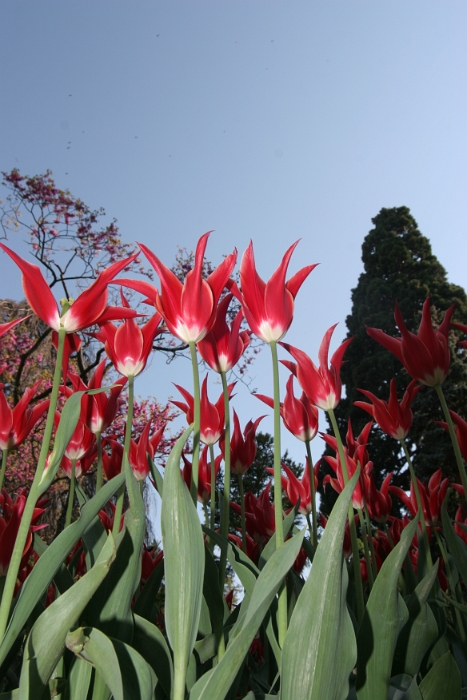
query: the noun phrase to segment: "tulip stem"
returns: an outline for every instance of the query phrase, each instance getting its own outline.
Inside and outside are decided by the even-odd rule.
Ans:
[[[97,452],[98,458],[96,480],[96,493],[101,489],[103,481],[102,460],[102,442],[101,433],[99,430],[96,434]]]
[[[274,504],[275,520],[276,550],[280,548],[284,543],[282,501],[281,466],[281,444],[280,437],[281,427],[279,370],[277,350],[277,345],[276,341],[271,341],[270,345],[272,357],[274,395]],[[278,612],[277,616],[278,636],[279,645],[282,649],[287,631],[287,591],[285,581],[279,590],[278,597]]]
[[[354,576],[354,581],[356,590],[357,612],[357,619],[359,625],[362,622],[365,605],[364,600],[363,585],[360,566],[360,560],[357,533],[355,522],[353,505],[351,500],[348,515],[352,549],[352,557]],[[344,481],[344,485],[348,483],[349,479],[347,468],[347,464],[342,441],[334,411],[330,407],[328,413],[337,443]]]
[[[246,525],[245,508],[244,497],[243,478],[243,474],[237,473],[238,484],[239,488],[239,493],[241,508],[241,521],[242,543],[242,550],[245,554],[247,552],[246,543]]]
[[[229,529],[230,507],[231,454],[230,447],[230,403],[226,372],[220,372],[223,390],[224,404],[225,435],[224,438],[224,479],[223,498],[221,512],[221,524],[220,531],[222,536],[227,540]],[[226,572],[227,548],[223,547],[221,551],[219,567],[219,581],[221,589],[223,592]]]
[[[2,460],[0,472],[0,491],[1,491],[3,484],[6,468],[8,456],[8,448],[5,448],[2,453]]]
[[[370,592],[374,584],[374,572],[372,566],[372,562],[370,554],[369,545],[369,541],[367,535],[366,523],[363,512],[363,508],[358,508],[357,510],[359,517],[360,524],[366,564],[367,570],[369,588]],[[371,530],[370,535],[371,537]]]
[[[465,494],[465,498],[467,498],[467,476],[462,456],[456,435],[453,422],[449,411],[441,384],[434,385],[434,387],[438,396],[447,424],[453,447],[458,468]]]
[[[365,518],[367,525],[367,530],[369,533],[369,542],[371,557],[372,569],[374,578],[375,580],[377,575],[376,556],[374,547],[373,538],[371,532],[371,521],[368,509],[365,503],[364,510]]]
[[[189,343],[192,362],[194,395],[194,418],[193,441],[193,452],[192,469],[190,490],[195,507],[197,504],[199,461],[200,439],[200,392],[199,373],[196,350],[196,345],[193,341]]]
[[[421,527],[427,553],[427,557],[430,567],[433,565],[429,541],[427,532],[424,512],[419,488],[412,461],[404,438],[400,438],[400,442],[403,448],[408,465],[412,484],[415,492],[418,510],[419,512]]]
[[[211,501],[210,524],[210,529],[214,531],[215,529],[215,502],[216,488],[215,490],[216,483],[215,464],[214,451],[214,447],[211,443],[209,446],[210,459],[211,475]],[[209,547],[212,552],[214,547],[214,542],[209,538]]]
[[[37,468],[22,517],[6,578],[0,608],[0,643],[4,636],[7,625],[16,582],[36,503],[42,492],[41,487],[41,481],[45,467],[54,423],[55,408],[57,403],[66,332],[65,328],[60,328],[58,336],[58,343],[53,382],[47,418]]]
[[[122,461],[122,465],[125,475],[125,481],[117,493],[117,500],[112,533],[115,538],[120,530],[120,522],[123,509],[124,495],[126,486],[128,493],[130,509],[135,506],[137,500],[141,497],[138,492],[137,483],[132,471],[129,459],[129,455],[131,440],[132,423],[133,419],[134,389],[134,376],[129,376],[128,381],[128,410],[125,428],[124,448]]]
[[[316,497],[313,464],[311,450],[310,440],[306,440],[306,447],[308,460],[308,464],[310,483],[311,502],[312,510],[312,531],[310,527],[310,536],[315,550],[318,544],[317,529],[316,503],[315,501]]]
[[[70,482],[70,486],[68,496],[67,513],[66,511],[65,528],[67,528],[71,524],[73,507],[74,504],[75,486],[76,460],[77,459],[72,459],[72,466]]]

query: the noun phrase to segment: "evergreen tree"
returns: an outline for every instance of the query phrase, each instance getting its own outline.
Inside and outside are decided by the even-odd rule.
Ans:
[[[395,377],[400,400],[411,379],[399,361],[393,355],[367,335],[365,327],[376,327],[393,336],[400,336],[394,320],[394,308],[397,300],[408,329],[417,333],[424,300],[430,295],[433,324],[440,324],[446,309],[453,303],[457,303],[453,319],[460,323],[467,323],[467,296],[462,288],[448,282],[446,272],[432,252],[430,242],[419,230],[416,222],[407,207],[384,209],[372,220],[374,227],[363,241],[362,258],[364,269],[352,294],[352,311],[346,320],[348,331],[347,337],[353,336],[353,340],[346,352],[341,374],[346,395],[336,411],[342,436],[346,433],[349,416],[356,436],[370,418],[366,412],[352,404],[357,400],[366,400],[357,388],[369,390],[381,399],[388,400],[390,380]],[[414,422],[407,439],[418,477],[425,480],[440,466],[446,474],[458,481],[457,468],[448,434],[432,420],[443,420],[436,394],[430,387],[422,387],[413,404]],[[381,481],[388,472],[394,471],[393,482],[404,488],[409,487],[409,478],[398,442],[387,436],[377,428],[373,428],[370,438],[370,457],[374,460],[376,481]],[[459,335],[455,330],[451,335],[451,370],[443,385],[449,407],[465,417],[467,402],[467,376],[466,351],[456,345]],[[329,511],[335,498],[327,488],[322,505],[324,512]]]

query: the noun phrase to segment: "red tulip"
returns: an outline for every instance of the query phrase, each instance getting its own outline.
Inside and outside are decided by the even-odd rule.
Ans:
[[[420,327],[417,335],[412,333],[407,329],[398,306],[396,302],[395,315],[396,323],[401,333],[401,338],[393,338],[382,331],[374,328],[367,328],[367,334],[390,351],[402,362],[409,375],[423,384],[430,386],[441,384],[447,376],[450,365],[450,354],[448,342],[448,336],[451,319],[455,307],[454,303],[446,312],[440,327],[435,331],[432,326],[430,308],[430,296],[424,302]]]
[[[5,576],[8,570],[12,554],[15,546],[16,540],[22,517],[26,504],[26,489],[23,488],[18,491],[14,503],[4,488],[0,490],[0,577]],[[36,525],[37,521],[44,512],[44,508],[40,507],[48,501],[41,499],[37,504],[34,510],[26,543],[23,552],[20,568],[23,568],[26,564],[32,551],[33,533],[34,532],[47,526],[45,525]]]
[[[194,268],[188,273],[184,285],[144,244],[139,244],[141,249],[158,274],[161,284],[161,293],[153,285],[141,280],[120,279],[119,282],[147,296],[147,301],[155,306],[163,318],[171,333],[186,343],[198,343],[210,330],[215,320],[218,301],[235,265],[237,254],[236,250],[224,259],[222,263],[204,280],[202,276],[203,257],[210,231],[199,239],[196,250]]]
[[[411,405],[421,386],[416,386],[417,380],[412,380],[404,394],[402,401],[398,403],[395,379],[393,378],[390,385],[390,395],[389,402],[383,401],[370,392],[362,389],[357,389],[371,401],[373,405],[360,401],[353,402],[355,405],[368,412],[378,424],[382,431],[397,440],[405,439],[411,427],[413,419],[413,414],[411,410]]]
[[[318,355],[320,364],[318,369],[308,355],[301,350],[285,343],[280,343],[296,359],[297,365],[285,364],[296,373],[297,378],[303,390],[312,404],[324,410],[334,409],[339,403],[341,396],[341,387],[340,370],[344,353],[352,338],[345,340],[335,352],[332,357],[328,368],[328,359],[329,347],[332,334],[337,324],[334,324],[326,333],[321,343]]]
[[[372,470],[367,473],[368,481],[368,487],[367,500],[366,504],[371,518],[377,522],[383,524],[387,522],[390,516],[392,505],[392,500],[389,494],[389,487],[392,476],[392,472],[387,475],[382,484],[380,490],[377,489],[375,484],[373,470]]]
[[[202,340],[199,341],[197,347],[201,356],[208,365],[215,371],[219,373],[228,371],[235,366],[246,349],[250,342],[250,336],[248,331],[239,331],[243,315],[241,310],[237,313],[229,329],[226,319],[226,315],[228,307],[233,296],[232,294],[227,294],[219,303],[215,322],[211,329]]]
[[[423,514],[427,526],[435,526],[441,519],[441,508],[449,486],[449,478],[442,479],[442,469],[440,468],[431,476],[427,486],[417,479],[418,486],[422,503]],[[411,487],[410,496],[407,495],[405,491],[395,486],[390,486],[389,491],[399,497],[403,502],[414,517],[418,511],[418,507],[415,492],[411,481]]]
[[[26,438],[29,434],[38,420],[48,408],[50,402],[47,400],[40,402],[31,408],[30,403],[40,383],[40,379],[31,387],[24,392],[23,396],[15,407],[11,409],[2,390],[4,385],[0,383],[0,449],[4,450],[19,446]]]
[[[291,469],[283,462],[282,466],[287,476],[281,476],[281,482],[282,488],[287,494],[288,498],[293,507],[300,500],[298,512],[304,515],[312,513],[312,501],[309,462],[306,457],[306,464],[301,479],[298,479]],[[316,494],[318,487],[318,472],[321,460],[318,460],[313,469],[314,479],[314,490]],[[275,470],[267,468],[268,472],[273,475]]]
[[[205,445],[200,454],[199,464],[198,485],[198,491],[197,495],[198,501],[205,504],[209,502],[211,498],[211,464],[208,458],[208,445]],[[187,485],[188,489],[190,489],[192,474],[192,464],[187,458],[185,454],[182,454],[184,464],[183,473],[183,477]],[[216,479],[219,472],[222,455],[219,455],[214,462]]]
[[[161,330],[157,328],[163,318],[156,312],[145,325],[140,326],[131,318],[125,319],[119,327],[110,322],[100,323],[100,331],[91,335],[104,343],[106,353],[119,374],[128,377],[134,377],[144,370],[153,345],[154,338]],[[122,292],[121,296],[123,307],[129,310],[129,305]]]
[[[136,258],[137,254],[131,256],[114,264],[99,274],[97,278],[87,289],[82,292],[76,301],[69,302],[65,299],[64,310],[61,315],[51,290],[38,267],[23,259],[0,242],[0,247],[11,257],[21,270],[24,293],[29,304],[38,317],[54,330],[58,331],[63,327],[69,333],[84,329],[98,322],[103,322],[115,319],[134,316],[134,311],[107,306],[108,293],[107,286],[114,278],[118,274]]]
[[[466,334],[467,334],[467,324],[451,323],[452,326]],[[463,347],[467,348],[467,340],[463,340],[465,341],[459,341],[459,345]]]
[[[150,470],[148,460],[148,454],[152,460],[161,440],[165,425],[161,428],[149,439],[149,433],[151,426],[151,422],[148,422],[140,436],[138,441],[131,440],[129,454],[129,462],[136,480],[140,481],[145,479],[148,475]]]
[[[234,430],[232,436],[230,445],[231,457],[231,472],[235,474],[244,475],[255,459],[257,447],[255,437],[257,428],[260,422],[265,416],[261,416],[254,422],[250,420],[245,427],[243,434],[242,433],[237,413],[233,410],[234,426]],[[222,437],[220,444],[220,448],[224,454],[225,445]]]
[[[212,404],[209,400],[207,392],[207,385],[208,375],[203,379],[200,406],[200,440],[206,445],[214,445],[220,438],[224,429],[224,423],[225,415],[223,394],[222,393],[216,403]],[[176,387],[184,397],[187,403],[172,400],[170,401],[185,413],[188,424],[194,423],[194,399],[192,395],[181,386],[175,384]],[[228,394],[230,399],[235,383],[231,383],[228,387]]]
[[[278,341],[284,336],[291,324],[293,318],[294,302],[297,293],[304,281],[317,265],[308,265],[293,275],[289,281],[285,281],[288,266],[293,252],[299,241],[296,241],[286,252],[279,266],[267,283],[260,278],[256,270],[252,241],[243,256],[240,269],[241,290],[243,311],[250,327],[255,334],[266,343]]]
[[[342,466],[339,454],[337,454],[335,458],[325,455],[324,458],[332,468],[336,474],[337,478],[332,478],[328,473],[323,480],[323,489],[329,482],[337,493],[341,493],[345,486],[344,475],[343,477]],[[352,496],[352,502],[355,509],[362,509],[367,501],[368,487],[368,481],[362,468],[360,475]],[[349,456],[348,451],[345,447],[344,452],[346,460],[346,468],[349,480],[353,476],[357,468],[357,461]],[[366,464],[372,464],[371,462]]]
[[[293,392],[293,375],[290,375],[286,385],[286,393],[283,401],[280,405],[280,413],[285,426],[295,437],[304,442],[312,440],[316,436],[318,429],[318,410],[310,401],[303,391],[300,399],[296,398]],[[274,399],[260,394],[253,394],[258,398],[272,408],[274,408]]]
[[[123,445],[115,440],[113,439],[106,438],[105,441],[106,446],[110,446],[111,451],[110,455],[105,449],[102,453],[102,465],[105,476],[109,480],[121,472],[123,453]]]
[[[82,418],[90,431],[95,434],[101,433],[107,429],[112,422],[118,409],[118,401],[122,390],[127,380],[127,377],[122,377],[115,381],[110,389],[110,397],[108,397],[104,391],[94,395],[84,394],[81,400],[81,412]],[[105,370],[106,361],[104,358],[99,364],[90,378],[88,386],[82,381],[78,375],[70,371],[68,377],[73,387],[74,392],[91,390],[101,388]]]
[[[465,461],[467,462],[467,422],[458,414],[451,410],[449,411],[454,424],[454,430],[456,435],[460,450]],[[447,423],[440,421],[435,421],[440,425],[446,430],[449,430]]]

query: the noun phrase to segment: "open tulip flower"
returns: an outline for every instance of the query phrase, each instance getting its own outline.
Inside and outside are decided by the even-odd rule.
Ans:
[[[54,330],[58,331],[63,327],[68,334],[81,330],[97,323],[128,317],[132,317],[136,314],[133,310],[107,306],[108,294],[107,286],[114,278],[119,273],[137,258],[136,254],[115,263],[99,274],[95,281],[85,290],[81,293],[76,301],[65,300],[61,314],[52,292],[41,272],[39,267],[23,259],[6,246],[0,243],[0,247],[11,257],[21,270],[24,293],[29,304],[36,315]]]
[[[426,487],[417,477],[417,481],[422,503],[423,515],[427,526],[435,526],[441,519],[441,508],[449,486],[449,478],[442,478],[442,469],[440,468],[431,476]],[[418,511],[416,496],[414,491],[413,482],[411,482],[411,487],[410,496],[404,491],[396,486],[389,486],[389,491],[399,497],[414,517]]]
[[[389,488],[392,477],[392,472],[387,475],[383,481],[381,489],[377,489],[374,479],[373,468],[367,470],[367,484],[368,488],[366,505],[371,518],[377,522],[383,524],[387,522],[390,516],[392,507],[392,500],[389,492]]]
[[[299,399],[293,394],[293,376],[291,373],[286,385],[286,393],[283,401],[280,405],[280,412],[284,425],[295,437],[304,442],[310,441],[316,436],[318,429],[318,410],[310,401],[304,391]],[[253,394],[259,399],[274,409],[274,400],[270,397],[260,394]]]
[[[240,269],[241,291],[241,297],[244,314],[253,333],[266,343],[276,342],[283,338],[291,324],[293,317],[294,301],[300,287],[316,265],[309,265],[301,269],[286,282],[285,278],[292,254],[299,241],[296,241],[286,252],[279,266],[266,284],[260,277],[256,270],[252,241],[243,255]]]
[[[280,343],[296,360],[296,365],[285,362],[284,364],[295,373],[303,390],[312,404],[326,411],[336,408],[340,400],[342,387],[340,376],[340,370],[344,353],[352,338],[345,340],[334,353],[330,360],[330,364],[328,368],[328,358],[330,341],[337,323],[325,333],[318,352],[319,368],[315,365],[307,354],[301,350],[286,343]]]
[[[17,493],[14,502],[5,489],[1,489],[0,495],[0,577],[5,576],[9,566],[21,520],[26,504],[26,489],[22,488]],[[46,524],[38,525],[36,523],[44,512],[43,506],[47,503],[47,499],[41,499],[36,505],[32,516],[31,525],[23,553],[21,564],[21,569],[26,564],[32,551],[33,539],[33,533],[38,530],[46,527]]]
[[[250,335],[248,331],[239,331],[243,316],[241,309],[236,315],[230,328],[226,320],[227,309],[234,295],[228,293],[219,303],[215,322],[210,330],[203,339],[198,342],[197,347],[200,354],[206,363],[215,371],[219,373],[226,373],[235,366],[250,343]]]
[[[154,305],[162,316],[170,332],[185,343],[196,343],[208,333],[215,320],[219,298],[229,279],[236,262],[237,253],[236,249],[204,280],[202,276],[203,259],[210,231],[199,239],[196,250],[194,268],[188,272],[184,284],[143,244],[138,245],[159,276],[161,284],[161,293],[151,284],[141,280],[121,279],[117,281],[147,296],[146,301]]]
[[[149,421],[142,432],[138,441],[130,440],[129,462],[134,475],[137,481],[142,481],[148,476],[150,470],[148,460],[148,455],[153,459],[162,437],[165,425],[160,428],[150,439],[149,434],[151,426],[151,422]]]
[[[413,414],[411,409],[411,405],[422,385],[417,385],[417,379],[412,380],[405,392],[402,401],[398,403],[395,379],[393,378],[390,385],[390,395],[389,402],[383,401],[370,392],[359,388],[358,391],[366,396],[373,404],[369,404],[361,401],[354,402],[355,405],[361,408],[370,414],[379,426],[383,432],[397,440],[405,439],[411,427],[413,419]]]
[[[249,490],[245,495],[245,507],[247,534],[255,541],[262,545],[266,544],[275,531],[275,521],[274,508],[270,501],[269,493],[270,493],[271,482],[268,483],[258,498]],[[239,505],[231,502],[231,508],[240,515],[241,509]]]
[[[451,319],[455,307],[454,303],[446,312],[443,320],[437,331],[433,329],[430,310],[430,296],[424,302],[421,321],[418,334],[411,333],[406,326],[397,303],[394,316],[398,327],[401,333],[401,338],[394,338],[388,335],[381,330],[373,328],[367,328],[367,334],[390,351],[401,361],[408,373],[422,384],[430,386],[435,386],[441,384],[447,376],[450,365],[450,352],[448,342],[448,336]]]
[[[449,412],[454,424],[454,429],[461,453],[465,461],[467,462],[467,422],[458,414],[451,410]],[[436,421],[446,430],[448,430],[448,426],[446,422]]]
[[[312,511],[312,500],[309,463],[308,458],[306,458],[306,464],[301,479],[298,479],[292,470],[283,462],[282,467],[286,473],[286,476],[281,475],[281,485],[293,507],[298,501],[300,501],[298,512],[304,515],[309,515]],[[313,466],[314,488],[314,493],[318,488],[318,473],[321,459]],[[268,472],[273,475],[275,470],[267,468]]]
[[[118,373],[126,377],[135,377],[144,370],[152,348],[154,339],[160,331],[159,327],[162,317],[156,312],[145,325],[139,326],[133,318],[126,318],[119,327],[110,322],[100,323],[100,331],[91,335],[104,343],[105,351]],[[121,295],[123,307],[129,310],[129,305],[122,292]]]
[[[31,408],[30,404],[35,393],[41,382],[39,380],[31,387],[26,390],[17,405],[12,409],[9,405],[3,391],[4,384],[0,384],[0,449],[5,450],[9,450],[20,445],[24,441],[31,431],[36,423],[49,406],[49,400],[42,401]]]
[[[242,433],[238,416],[235,410],[233,411],[234,425],[234,430],[232,436],[230,445],[231,461],[231,472],[238,475],[244,475],[250,467],[254,460],[256,455],[256,431],[260,422],[265,416],[258,417],[254,422],[250,420],[245,427],[243,434]],[[224,453],[225,445],[222,438],[220,444],[221,449]]]
[[[337,478],[333,478],[328,474],[324,476],[323,483],[323,488],[329,483],[337,493],[341,493],[345,486],[345,482],[340,457],[338,453],[336,457],[324,456],[324,458],[332,468],[336,474]],[[352,502],[355,509],[363,509],[366,503],[368,495],[368,483],[364,468],[362,468],[358,481],[352,496]],[[349,480],[352,477],[357,469],[357,463],[356,459],[350,457],[346,448],[344,448],[344,452],[346,460],[346,468]],[[371,465],[369,461],[366,466]]]
[[[208,376],[206,375],[203,381],[202,386],[200,407],[201,415],[201,420],[200,439],[206,445],[214,445],[220,438],[224,429],[224,421],[225,415],[224,398],[222,393],[216,403],[212,404],[209,400],[207,392],[207,386]],[[190,424],[194,422],[194,398],[189,392],[179,385],[175,384],[176,387],[184,397],[187,403],[171,400],[172,403],[183,411],[186,415],[187,423]],[[235,383],[231,383],[228,387],[228,394],[230,400]]]
[[[467,334],[467,326],[466,324],[452,323],[451,325],[455,328],[462,331],[463,333]],[[460,346],[467,348],[467,340],[463,340],[458,343]]]

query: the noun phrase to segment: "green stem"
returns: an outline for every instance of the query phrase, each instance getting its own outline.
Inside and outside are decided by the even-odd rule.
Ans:
[[[316,498],[314,474],[310,440],[305,441],[308,460],[309,469],[310,485],[311,494],[312,516],[312,530],[310,527],[310,535],[312,543],[316,550],[318,542],[317,529]]]
[[[3,484],[6,468],[8,456],[8,448],[5,448],[2,453],[2,460],[0,472],[0,491],[1,491]]]
[[[130,510],[139,497],[137,482],[132,472],[129,460],[129,453],[131,441],[131,435],[133,415],[134,393],[134,376],[128,377],[128,410],[125,431],[124,448],[122,460],[122,468],[125,474],[125,482],[119,490],[117,494],[117,500],[112,535],[116,537],[120,529],[120,523],[123,507],[125,488],[126,487],[128,491]]]
[[[374,575],[367,534],[366,523],[363,512],[363,509],[359,508],[357,510],[359,517],[360,524],[366,564],[368,577],[368,582],[370,591],[374,584]]]
[[[357,533],[355,523],[353,506],[351,501],[348,514],[350,534],[351,535],[352,557],[354,575],[354,579],[356,590],[357,612],[357,620],[360,625],[363,618],[365,605],[364,600],[363,585],[360,566],[360,562]],[[337,443],[339,456],[342,468],[344,484],[348,484],[349,478],[346,460],[342,441],[333,409],[328,409],[328,413]]]
[[[96,438],[98,461],[97,465],[96,486],[96,493],[101,489],[103,481],[102,453],[102,440],[100,431],[96,433]]]
[[[71,524],[73,507],[74,503],[75,485],[76,459],[72,459],[72,471],[70,481],[70,487],[68,496],[67,513],[66,511],[65,528],[67,528]]]
[[[407,463],[408,463],[411,479],[415,493],[422,531],[422,535],[424,539],[428,562],[430,566],[433,566],[429,541],[426,526],[422,502],[417,480],[410,455],[404,438],[400,438],[400,442],[403,448]]]
[[[435,535],[446,570],[447,577],[451,588],[452,594],[456,601],[461,604],[464,602],[461,594],[454,582],[454,578],[452,573],[448,556],[443,543],[435,526],[433,528]],[[458,632],[464,649],[464,653],[467,654],[467,640],[463,617],[457,607],[453,605],[458,628]]]
[[[434,387],[438,396],[445,417],[452,443],[459,472],[464,490],[465,496],[467,499],[467,476],[464,463],[455,431],[453,422],[449,411],[441,385],[439,384]]]
[[[245,508],[244,497],[243,478],[242,474],[237,474],[238,483],[241,508],[241,520],[242,542],[242,550],[245,554],[247,552],[246,543],[246,523]]]
[[[210,522],[210,526],[211,530],[215,531],[215,493],[216,495],[215,486],[216,478],[215,469],[214,446],[211,444],[209,448],[211,467],[211,505]],[[213,548],[215,543],[210,543],[211,551]]]
[[[280,399],[279,370],[277,351],[277,345],[274,340],[270,345],[272,357],[273,378],[274,414],[274,504],[275,520],[276,550],[280,548],[284,543],[283,525],[282,496],[281,471],[281,447],[280,434],[281,430]],[[285,581],[278,593],[278,611],[277,615],[278,637],[279,644],[282,649],[284,642],[287,630],[287,593]]]
[[[194,419],[193,442],[193,455],[192,466],[191,485],[190,490],[195,506],[197,505],[198,482],[199,462],[200,438],[200,389],[199,374],[196,350],[196,346],[194,342],[189,343],[192,362],[194,395]]]
[[[369,534],[369,542],[371,557],[372,568],[374,579],[376,579],[377,575],[376,557],[373,540],[371,528],[371,521],[368,509],[366,505],[364,507],[364,511],[367,527],[367,531]]]
[[[54,417],[58,396],[65,338],[67,332],[62,327],[59,331],[57,354],[49,408],[37,467],[34,478],[22,517],[6,578],[0,609],[0,641],[2,640],[7,626],[10,609],[13,598],[16,582],[36,503],[42,492],[41,481],[45,467],[54,423]]]
[[[231,465],[230,438],[231,429],[230,428],[230,404],[226,373],[221,371],[221,378],[223,390],[224,404],[225,435],[224,442],[225,446],[224,451],[224,483],[221,513],[221,521],[220,532],[223,538],[228,539],[230,512],[230,487],[231,473],[230,469]],[[219,567],[219,582],[222,592],[224,589],[226,569],[227,551],[225,546],[221,551]]]

